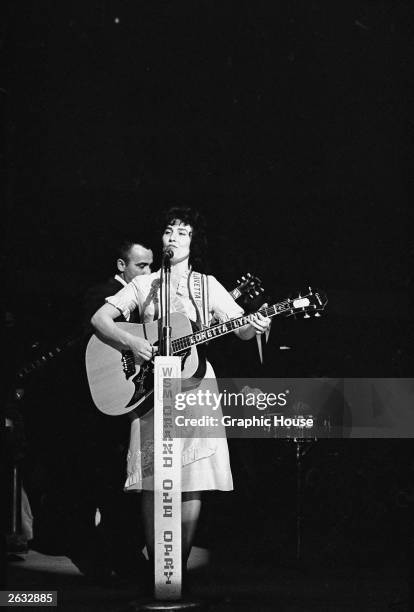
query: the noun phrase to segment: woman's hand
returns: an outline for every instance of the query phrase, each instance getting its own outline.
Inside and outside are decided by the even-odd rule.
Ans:
[[[145,361],[149,361],[153,357],[157,351],[156,347],[154,347],[144,338],[133,336],[129,342],[130,348],[134,355],[135,361],[138,365],[142,365]]]
[[[270,327],[271,319],[268,317],[263,316],[259,311],[251,316],[250,323],[254,329],[256,334],[260,335],[267,331]],[[267,304],[263,304],[263,308],[267,307]]]

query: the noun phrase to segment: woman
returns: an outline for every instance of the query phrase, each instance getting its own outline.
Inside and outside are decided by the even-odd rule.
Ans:
[[[202,490],[233,490],[233,485],[226,438],[217,439],[192,438],[184,440],[182,459],[182,553],[184,569],[188,558],[200,511]],[[108,297],[105,304],[96,312],[91,321],[103,340],[118,349],[132,351],[139,365],[153,357],[153,348],[147,340],[133,336],[124,329],[120,330],[114,322],[121,312],[127,321],[132,310],[138,308],[142,323],[159,318],[160,280],[160,271],[148,275],[137,277],[114,296]],[[200,216],[187,208],[172,208],[166,214],[162,240],[163,248],[172,248],[171,269],[171,312],[184,312],[194,322],[201,320],[199,310],[192,294],[192,265],[196,263],[204,238]],[[125,486],[127,490],[134,489],[142,490],[143,517],[148,552],[151,559],[153,552],[153,458],[152,453],[153,427],[152,412],[143,417],[134,419],[131,426],[130,448],[128,455],[128,477]],[[243,311],[219,282],[212,276],[208,276],[208,310],[211,318],[219,321],[241,316]],[[270,323],[269,319],[257,314],[252,319],[250,324],[233,332],[243,340],[247,340],[266,331]],[[215,378],[211,365],[207,362],[206,378]]]

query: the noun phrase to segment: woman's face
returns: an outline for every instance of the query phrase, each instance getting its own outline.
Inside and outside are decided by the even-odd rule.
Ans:
[[[174,255],[171,259],[171,263],[174,264],[181,262],[188,258],[190,253],[190,247],[192,236],[192,227],[183,223],[178,219],[177,219],[167,226],[162,237],[163,247],[170,247],[174,250]]]

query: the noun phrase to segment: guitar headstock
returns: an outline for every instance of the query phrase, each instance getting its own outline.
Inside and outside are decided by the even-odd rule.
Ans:
[[[237,280],[237,285],[232,292],[234,298],[236,299],[242,295],[246,296],[251,300],[255,299],[259,296],[264,292],[261,279],[249,273]]]
[[[297,297],[289,299],[289,308],[287,312],[287,316],[304,314],[304,318],[310,318],[311,316],[320,317],[320,312],[324,310],[328,301],[327,297],[325,292],[318,290],[313,290],[309,286],[308,291],[304,296],[300,292]]]

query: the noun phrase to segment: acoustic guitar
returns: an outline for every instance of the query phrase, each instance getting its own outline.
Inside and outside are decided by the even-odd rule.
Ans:
[[[132,351],[118,351],[93,335],[88,343],[85,356],[87,376],[92,399],[99,410],[108,415],[123,415],[133,410],[140,417],[152,408],[152,401],[148,401],[153,394],[153,362],[149,361],[141,365],[136,364]],[[195,329],[195,324],[182,313],[171,313],[171,355],[178,355],[181,359],[182,379],[202,379],[206,370],[206,359],[202,347],[207,343],[249,324],[254,313],[216,324],[202,330]],[[322,292],[310,289],[306,295],[287,299],[267,307],[262,307],[257,311],[268,317],[300,315],[307,317],[312,313],[317,317],[327,304],[327,296]],[[143,324],[115,323],[121,328],[138,337],[145,338],[152,345],[157,346],[159,335],[159,320]]]

